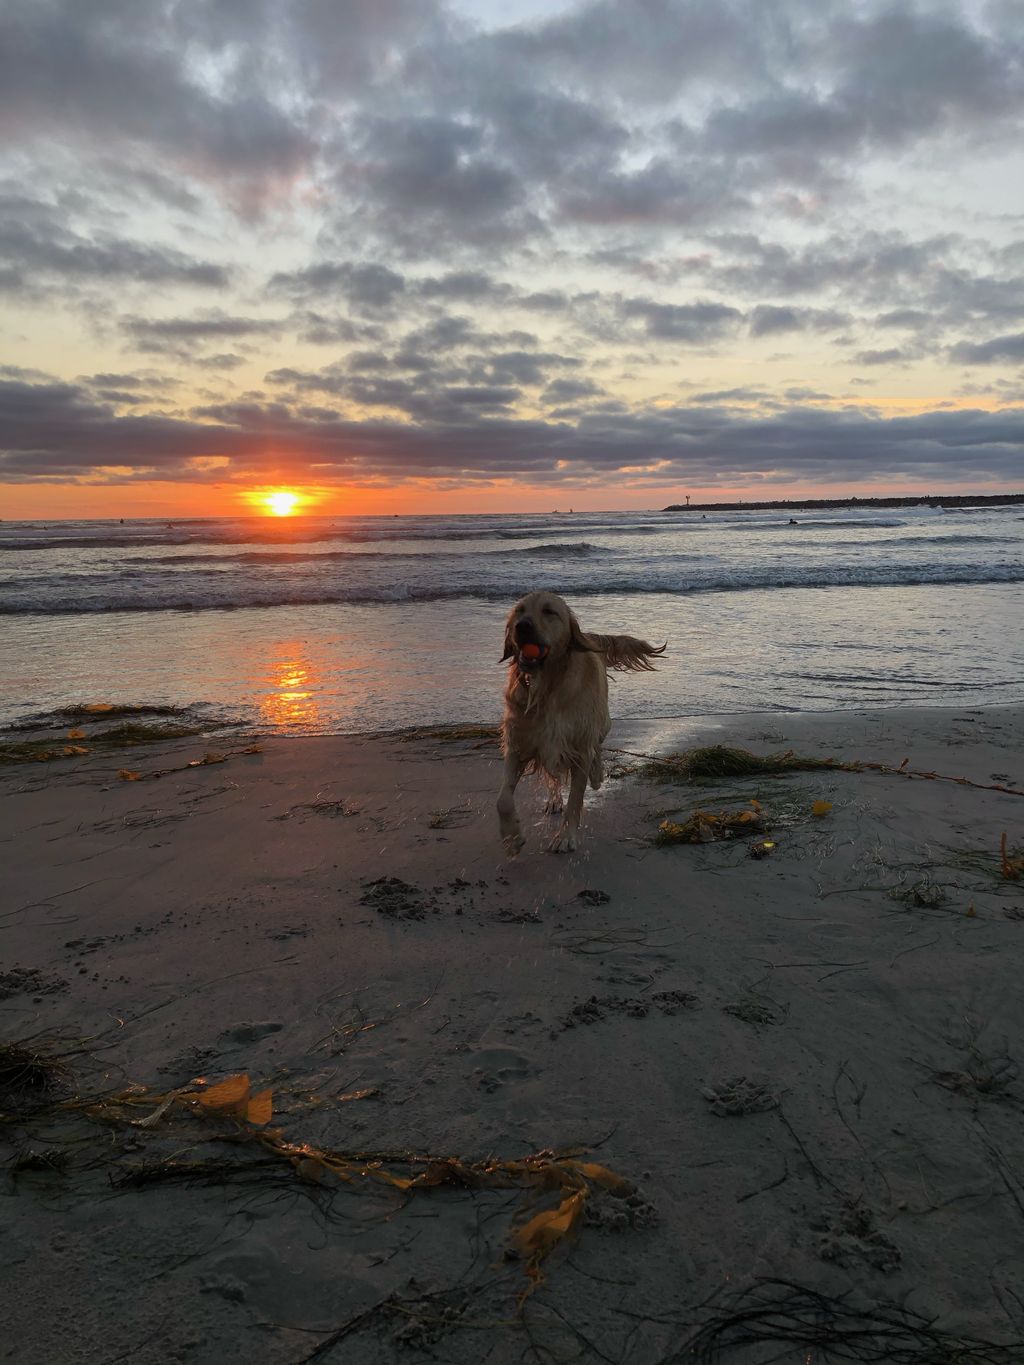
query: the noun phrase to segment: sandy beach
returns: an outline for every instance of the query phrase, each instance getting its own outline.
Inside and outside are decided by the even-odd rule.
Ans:
[[[1024,1153],[1016,1056],[1023,1027],[1024,880],[1003,876],[1001,835],[1011,857],[1024,854],[1024,708],[751,715],[615,725],[607,754],[617,773],[586,806],[582,850],[567,857],[544,854],[540,793],[527,781],[519,794],[529,844],[515,861],[504,858],[493,813],[500,761],[487,737],[189,738],[133,750],[0,768],[2,1041],[63,1059],[63,1073],[0,1098],[5,1228],[1,1359],[27,1365],[81,1362],[489,1361],[826,1361],[807,1324],[863,1334],[843,1359],[956,1360],[948,1338],[996,1343],[971,1360],[1024,1360]],[[372,1174],[424,1170],[409,1155],[513,1163],[540,1152],[602,1165],[630,1183],[611,1190],[581,1173],[581,1215],[541,1260],[533,1293],[515,1234],[565,1190],[503,1187],[488,1178],[406,1191]],[[903,773],[810,769],[693,785],[639,775],[637,757],[712,745],[906,768]],[[363,1170],[349,1181],[254,1145],[247,1119],[205,1110],[188,1096],[240,1072],[273,1096],[269,1130],[288,1142],[347,1154]],[[760,815],[739,837],[659,848],[659,825],[683,823],[696,810]],[[130,1183],[131,1173],[165,1162],[211,1162],[192,1174]],[[768,1315],[731,1319],[754,1304],[773,1304],[791,1335],[760,1339]],[[134,1085],[137,1102],[74,1108],[74,1097],[123,1096]],[[189,768],[210,751],[226,759]]]

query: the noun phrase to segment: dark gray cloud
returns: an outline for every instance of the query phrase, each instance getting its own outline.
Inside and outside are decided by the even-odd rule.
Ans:
[[[80,387],[58,381],[34,383],[14,379],[0,382],[0,428],[6,433],[0,475],[12,481],[94,477],[102,466],[119,465],[145,475],[202,479],[210,474],[188,463],[201,456],[229,460],[228,476],[260,475],[284,462],[294,479],[305,467],[316,481],[378,477],[483,480],[506,476],[556,483],[560,480],[624,478],[635,465],[666,462],[646,483],[753,478],[853,482],[890,477],[940,479],[949,486],[1015,478],[1024,448],[1024,409],[931,411],[911,417],[882,418],[856,408],[833,411],[796,405],[767,415],[745,415],[728,402],[657,409],[591,408],[574,422],[515,419],[502,413],[515,391],[454,386],[427,399],[405,391],[407,405],[422,402],[415,421],[355,420],[336,407],[250,401],[207,405],[189,416],[117,415],[112,405],[96,401]],[[367,403],[394,409],[403,395],[400,385],[386,397],[373,387],[366,394]]]
[[[854,358],[858,364],[871,366],[901,364],[910,358],[902,348],[887,348],[885,349],[869,349],[858,352]]]
[[[452,414],[463,408],[507,407],[521,401],[525,391],[545,387],[560,400],[601,392],[588,381],[569,382],[561,390],[555,376],[580,370],[583,363],[578,357],[535,349],[502,349],[502,342],[518,334],[483,334],[468,326],[462,318],[444,317],[402,341],[394,348],[352,352],[346,359],[311,372],[283,366],[266,374],[267,384],[291,390],[292,394],[323,393],[365,407],[389,407],[403,412],[416,420],[440,420],[440,413]],[[423,351],[414,350],[414,342],[431,342]],[[520,333],[517,338],[529,344],[536,339]]]
[[[833,330],[849,324],[849,315],[835,310],[831,310],[774,305],[758,305],[752,311],[750,317],[750,330],[752,335],[760,337],[790,332]]]
[[[201,357],[197,348],[216,341],[280,336],[284,324],[280,320],[234,316],[215,311],[189,317],[152,318],[128,316],[121,320],[121,327],[138,351],[149,354],[167,354],[187,359],[192,358],[208,363],[208,357]]]
[[[621,311],[626,318],[642,320],[649,336],[659,340],[677,342],[693,345],[705,345],[715,342],[734,330],[743,318],[738,309],[718,302],[704,301],[687,304],[666,304],[640,298],[625,300]]]
[[[314,309],[300,309],[289,319],[297,336],[303,342],[314,345],[331,346],[357,344],[380,341],[386,334],[385,328],[376,322],[361,318],[357,321],[344,314],[326,314]]]
[[[626,7],[614,0],[592,0],[548,21],[499,35],[492,41],[503,61],[524,65],[581,88],[619,96],[642,105],[669,100],[691,87],[741,79],[754,88],[767,77],[765,44],[772,42],[771,31],[755,3],[733,3],[709,6],[701,0],[638,0]]]
[[[950,349],[950,357],[955,362],[971,365],[1000,363],[1015,364],[1024,364],[1024,332],[1010,335],[998,336],[979,343],[961,342]]]
[[[487,126],[476,118],[453,118],[442,114],[369,117],[354,137],[352,149],[339,168],[339,188],[356,180],[367,192],[355,222],[368,221],[376,231],[413,255],[433,254],[441,242],[465,241],[482,245],[508,242],[541,230],[541,222],[529,208],[527,189],[520,175],[495,146]]]
[[[707,404],[718,406],[761,404],[771,396],[768,390],[750,386],[741,386],[727,389],[707,391],[695,393],[690,401],[697,404]]]
[[[929,323],[931,316],[923,310],[916,308],[902,308],[891,310],[877,316],[874,321],[878,327],[906,330],[916,330]]]
[[[714,224],[738,209],[749,206],[749,199],[734,182],[730,168],[711,162],[693,162],[688,167],[668,158],[656,157],[638,171],[603,167],[577,179],[563,188],[557,196],[558,214],[564,219],[592,226],[681,225],[704,226]]]
[[[892,289],[926,288],[932,267],[958,245],[950,234],[914,240],[899,231],[870,229],[857,233],[833,234],[800,246],[790,246],[750,234],[722,234],[713,240],[726,261],[714,274],[721,285],[748,294],[752,292],[782,295],[799,295],[836,289],[864,303],[891,296]]]
[[[325,261],[293,272],[278,272],[271,276],[268,287],[272,293],[284,293],[300,299],[309,297],[320,299],[332,295],[340,295],[357,311],[373,312],[387,310],[403,296],[407,285],[403,275],[382,264],[371,262]]]
[[[71,284],[173,284],[221,290],[230,283],[230,271],[222,265],[198,259],[174,248],[150,245],[101,230],[85,236],[67,225],[68,207],[11,190],[0,192],[0,279],[9,291],[29,293]]]
[[[515,292],[507,285],[500,283],[484,271],[452,270],[439,277],[427,277],[416,282],[416,290],[422,298],[467,302],[504,300]]]
[[[550,405],[559,405],[595,397],[604,393],[603,389],[593,381],[585,378],[558,378],[551,381],[540,396],[543,403]]]

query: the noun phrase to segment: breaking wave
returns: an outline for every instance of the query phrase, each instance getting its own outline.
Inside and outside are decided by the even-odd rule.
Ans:
[[[268,607],[326,604],[372,605],[471,598],[509,602],[538,585],[516,573],[515,559],[503,558],[503,572],[484,575],[463,570],[452,557],[419,582],[405,575],[399,583],[390,572],[344,574],[344,581],[329,581],[325,576],[284,570],[260,579],[243,571],[187,574],[142,570],[129,574],[68,574],[37,579],[23,578],[8,584],[0,596],[0,615],[70,615],[113,612],[239,610]],[[934,563],[911,566],[856,564],[785,568],[775,564],[749,564],[741,568],[702,565],[689,555],[652,560],[622,571],[597,574],[569,563],[544,585],[574,597],[660,593],[680,596],[749,591],[928,585],[956,585],[1024,582],[1024,564]]]

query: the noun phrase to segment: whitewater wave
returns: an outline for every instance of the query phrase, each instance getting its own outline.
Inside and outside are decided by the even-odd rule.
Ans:
[[[443,527],[413,527],[381,529],[317,527],[303,528],[289,525],[287,529],[257,527],[240,530],[233,529],[199,528],[196,533],[175,531],[86,533],[77,535],[0,535],[0,552],[38,552],[60,550],[153,549],[200,546],[291,546],[320,543],[368,544],[401,541],[423,542],[437,547],[437,542],[537,540],[557,529],[547,525],[524,525],[513,527],[453,527],[447,522]],[[709,523],[652,525],[644,524],[608,524],[574,518],[565,530],[611,536],[663,534],[706,529]]]
[[[801,517],[798,512],[792,519],[785,518],[768,520],[751,521],[735,524],[729,529],[752,531],[775,530],[786,530],[795,526],[801,529],[826,529],[835,530],[877,528],[887,528],[894,529],[903,527],[906,523],[902,520],[890,519],[830,519]]]
[[[275,565],[347,563],[353,565],[380,560],[398,561],[415,560],[437,562],[438,554],[436,550],[410,551],[371,551],[329,550],[316,552],[283,550],[279,551],[247,551],[219,553],[202,552],[167,555],[147,555],[144,560],[127,560],[128,564],[181,566],[195,564],[213,566],[238,563]],[[459,562],[490,556],[507,556],[511,553],[522,556],[581,557],[610,552],[604,547],[583,541],[530,546],[511,551],[507,549],[470,551],[459,555]]]
[[[468,598],[509,602],[537,585],[507,573],[500,582],[493,577],[417,581],[355,582],[339,585],[316,580],[257,580],[229,574],[203,576],[200,583],[189,583],[187,576],[140,574],[133,578],[66,574],[57,593],[54,578],[13,584],[0,599],[0,615],[72,615],[116,612],[238,610],[283,606],[396,604]],[[827,589],[1024,583],[1024,564],[933,564],[912,566],[852,565],[781,570],[776,566],[732,570],[718,566],[697,572],[646,570],[603,575],[563,573],[548,586],[571,597],[662,594],[680,597],[784,589]]]

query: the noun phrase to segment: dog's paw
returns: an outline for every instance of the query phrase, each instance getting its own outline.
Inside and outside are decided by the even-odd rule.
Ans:
[[[553,853],[572,852],[577,848],[576,831],[563,826],[558,833],[546,846],[546,851]]]
[[[509,857],[513,857],[517,856],[524,846],[526,842],[521,830],[517,829],[503,836],[503,843],[506,853]]]

